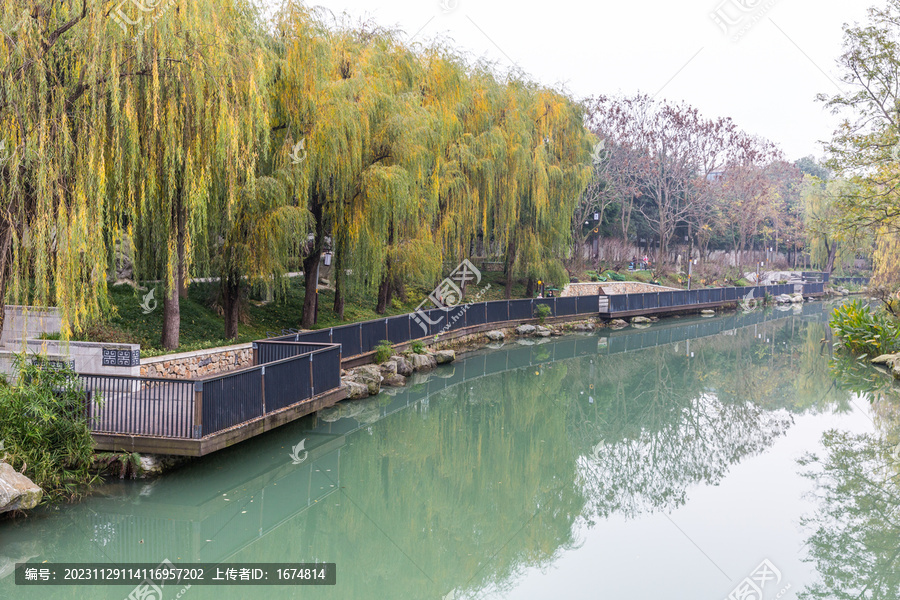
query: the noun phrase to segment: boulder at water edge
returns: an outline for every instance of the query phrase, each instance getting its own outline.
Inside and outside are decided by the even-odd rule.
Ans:
[[[436,368],[437,362],[434,356],[429,354],[413,354],[408,357],[414,371],[421,371]]]
[[[433,352],[433,355],[435,359],[437,364],[444,364],[453,362],[455,359],[455,351],[451,350],[438,350]]]
[[[529,335],[534,333],[536,329],[534,325],[527,324],[523,324],[516,328],[516,333],[519,335]]]
[[[504,339],[506,335],[501,331],[497,330],[488,331],[485,335],[488,339],[492,341],[500,341]]]
[[[12,466],[4,462],[0,462],[0,513],[18,510],[27,510],[36,507],[39,503],[43,494],[43,490],[25,476],[15,471]]]

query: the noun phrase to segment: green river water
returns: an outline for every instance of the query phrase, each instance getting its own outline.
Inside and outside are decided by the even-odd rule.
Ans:
[[[82,503],[39,511],[24,519],[0,522],[0,599],[127,599],[135,586],[15,586],[15,562],[180,563],[336,563],[334,586],[163,586],[162,599],[319,598],[324,599],[651,599],[900,598],[900,528],[897,481],[900,404],[886,378],[851,360],[832,361],[827,305],[812,302],[797,310],[665,320],[650,327],[509,344],[479,352],[379,396],[342,404],[148,481],[111,481]]]

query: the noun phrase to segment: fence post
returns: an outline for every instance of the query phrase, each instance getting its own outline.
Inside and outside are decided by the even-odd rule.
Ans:
[[[310,382],[310,387],[311,393],[310,397],[315,397],[315,390],[313,370],[313,355],[311,352],[309,355],[309,360]]]
[[[261,368],[261,388],[262,410],[262,416],[266,415],[266,405],[265,382],[265,364]]]
[[[508,300],[505,301],[507,312],[507,316],[506,321],[511,321],[510,312],[510,301]]]
[[[194,404],[193,427],[192,436],[194,439],[198,439],[202,438],[203,425],[202,421],[203,409],[203,381],[196,381],[194,388]]]
[[[258,346],[256,342],[252,342],[252,362],[253,366],[257,366],[259,363],[259,351]]]

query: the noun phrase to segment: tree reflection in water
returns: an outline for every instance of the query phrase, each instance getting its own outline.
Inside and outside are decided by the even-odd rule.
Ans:
[[[338,560],[340,586],[315,591],[320,598],[429,598],[486,596],[513,588],[526,570],[552,566],[565,551],[578,547],[585,525],[617,514],[630,517],[677,508],[688,500],[691,486],[717,484],[737,462],[763,451],[788,430],[795,414],[848,406],[850,394],[835,387],[828,371],[827,327],[820,323],[791,318],[734,330],[715,336],[624,353],[607,353],[595,337],[578,338],[595,343],[590,355],[520,368],[461,382],[426,396],[416,385],[349,406],[340,429],[331,421],[274,431],[229,455],[215,456],[161,479],[145,496],[122,497],[108,515],[89,501],[82,506],[90,521],[103,524],[103,552],[110,560],[133,561],[152,544],[180,557],[210,550],[231,561]],[[49,518],[21,528],[22,540],[53,532],[34,545],[41,561],[94,555],[100,545],[60,518]],[[331,436],[336,448],[318,459],[315,489],[336,488],[330,495],[302,496],[288,452],[300,439],[321,437]],[[261,483],[235,485],[246,500],[240,507],[225,501],[214,472],[219,469]],[[527,349],[531,361],[557,355],[550,352],[572,340]],[[221,599],[222,590],[197,587],[191,596]],[[267,598],[292,597],[293,590],[272,588]],[[435,372],[435,377],[452,377],[463,364]],[[396,400],[402,408],[385,416],[381,407]],[[502,351],[481,358],[499,365],[505,358]],[[209,544],[196,531],[211,531]],[[52,591],[67,598],[68,589]]]
[[[871,403],[871,414],[876,427],[874,434],[856,434],[844,431],[832,430],[823,435],[823,453],[809,453],[800,460],[805,476],[814,482],[818,509],[802,522],[809,531],[807,560],[815,565],[821,580],[808,586],[798,596],[802,599],[864,599],[900,600],[900,445],[900,395],[892,380],[863,360],[841,353],[832,362],[832,370],[844,388],[857,394],[856,403]]]

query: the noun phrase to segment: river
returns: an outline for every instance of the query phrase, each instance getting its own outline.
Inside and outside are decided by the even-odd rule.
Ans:
[[[336,563],[335,586],[164,586],[162,600],[265,598],[379,599],[560,598],[697,599],[748,598],[823,598],[844,598],[865,589],[883,599],[900,597],[897,452],[900,406],[887,379],[848,359],[833,365],[826,304],[811,303],[797,309],[703,318],[666,319],[647,328],[518,342],[484,350],[372,398],[340,405],[194,462],[152,481],[110,481],[84,502],[37,511],[26,519],[0,522],[0,598],[126,599],[135,586],[16,586],[12,569],[14,562]]]

